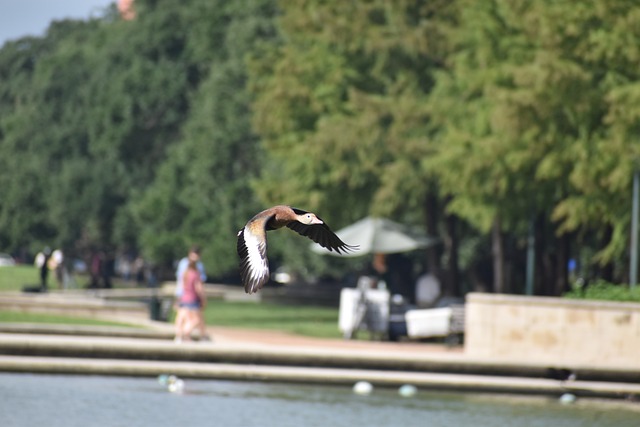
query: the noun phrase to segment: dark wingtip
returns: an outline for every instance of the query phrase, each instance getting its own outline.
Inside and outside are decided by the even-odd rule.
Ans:
[[[343,245],[335,247],[328,246],[324,246],[327,250],[332,251],[334,251],[339,254],[347,254],[353,252],[358,251],[360,247],[359,245],[351,245],[343,244]]]
[[[346,246],[341,247],[342,253],[349,253],[354,252],[359,250],[359,245],[344,245]]]
[[[256,293],[261,289],[263,288],[264,284],[268,282],[268,278],[264,283],[261,283],[254,280],[255,281],[249,281],[245,283],[244,282],[244,287],[245,293],[249,294],[250,295]]]

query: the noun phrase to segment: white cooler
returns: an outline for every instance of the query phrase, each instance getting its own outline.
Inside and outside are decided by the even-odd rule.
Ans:
[[[439,337],[448,336],[451,332],[452,308],[447,307],[445,308],[424,309],[414,310],[408,310],[405,315],[407,330],[407,335],[412,338],[418,338]]]

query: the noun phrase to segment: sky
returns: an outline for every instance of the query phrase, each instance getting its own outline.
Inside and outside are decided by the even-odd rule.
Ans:
[[[66,19],[87,19],[93,15],[100,15],[102,10],[112,4],[116,0],[0,0],[0,47],[8,40],[14,40],[26,36],[43,36],[51,21]]]

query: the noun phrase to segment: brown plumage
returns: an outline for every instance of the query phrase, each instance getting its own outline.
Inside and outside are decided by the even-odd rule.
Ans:
[[[258,291],[268,282],[270,273],[266,253],[267,246],[266,231],[278,229],[285,226],[310,239],[331,251],[339,253],[345,253],[358,248],[346,244],[319,218],[315,214],[288,206],[280,205],[264,210],[256,215],[238,232],[237,249],[240,260],[240,272],[245,291],[250,294]]]

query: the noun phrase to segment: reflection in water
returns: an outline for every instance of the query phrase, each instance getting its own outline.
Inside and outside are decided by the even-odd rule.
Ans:
[[[637,427],[640,414],[639,405],[605,404],[579,401],[572,405],[561,405],[557,399],[430,392],[420,391],[412,398],[403,398],[393,389],[376,389],[368,396],[355,395],[349,387],[319,386],[186,379],[184,393],[171,393],[154,378],[138,378],[12,374],[0,374],[0,409],[3,427],[46,425],[50,427],[67,427],[99,425],[110,426],[163,426],[168,425],[211,426],[337,426],[403,426],[463,427],[467,426],[570,427]]]

